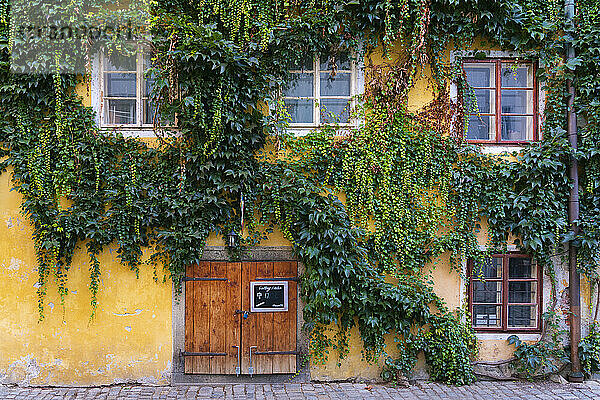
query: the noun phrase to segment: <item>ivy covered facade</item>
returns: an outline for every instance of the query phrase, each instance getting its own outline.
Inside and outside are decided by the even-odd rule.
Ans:
[[[129,381],[164,384],[273,374],[281,379],[404,379],[429,377],[450,384],[467,385],[480,376],[538,378],[568,370],[569,287],[567,247],[576,246],[581,283],[582,337],[578,352],[587,378],[600,368],[599,287],[600,145],[598,141],[600,38],[600,11],[594,0],[579,0],[573,22],[564,17],[562,0],[407,0],[393,1],[212,0],[198,2],[162,0],[128,5],[117,13],[98,0],[81,22],[93,25],[141,20],[146,30],[137,40],[113,34],[101,43],[87,42],[80,54],[86,68],[80,73],[65,71],[71,54],[42,51],[26,67],[49,65],[47,73],[15,69],[26,43],[11,19],[23,4],[0,2],[0,128],[2,159],[0,199],[5,224],[0,224],[0,324],[9,335],[0,341],[0,383],[84,385]],[[574,231],[568,219],[571,161],[579,161],[580,216]],[[578,149],[574,152],[567,138],[567,82],[575,86],[574,110],[577,114]],[[59,18],[78,7],[74,2],[48,11]],[[565,59],[566,45],[574,46],[576,57]]]

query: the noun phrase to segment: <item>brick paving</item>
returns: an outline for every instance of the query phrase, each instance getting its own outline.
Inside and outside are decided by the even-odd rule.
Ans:
[[[406,399],[410,400],[429,399],[439,400],[446,399],[474,399],[478,400],[523,399],[555,400],[584,399],[600,400],[600,382],[589,381],[582,384],[560,384],[547,382],[539,383],[515,382],[480,382],[464,387],[452,387],[437,383],[419,382],[407,388],[401,388],[388,385],[347,383],[257,384],[233,384],[162,387],[144,386],[129,386],[125,385],[88,388],[32,388],[0,386],[0,399],[5,400],[15,399],[36,400],[73,399],[97,400],[104,399],[229,399],[270,400],[327,400],[366,399],[373,400]]]

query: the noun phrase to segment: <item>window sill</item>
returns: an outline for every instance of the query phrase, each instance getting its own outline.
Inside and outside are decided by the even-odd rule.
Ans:
[[[480,340],[508,340],[509,336],[516,335],[522,340],[531,341],[537,341],[541,339],[541,333],[529,332],[521,332],[517,331],[511,332],[485,332],[479,331],[475,333],[476,338]]]
[[[482,153],[487,154],[497,154],[506,153],[519,152],[523,149],[525,144],[522,143],[518,144],[496,143],[468,142],[469,144],[479,146],[481,149]]]
[[[151,127],[138,127],[116,126],[104,126],[99,128],[100,131],[108,133],[111,132],[117,132],[122,133],[123,137],[148,138],[158,138],[157,132],[158,131]],[[164,127],[166,128],[160,128],[157,130],[164,134],[162,135],[175,136],[180,136],[179,128]]]
[[[338,125],[324,125],[298,126],[290,126],[287,128],[287,132],[291,133],[295,136],[304,136],[318,129],[322,129],[329,126],[333,127],[338,133],[341,136],[348,134],[358,128],[358,125],[354,124],[340,124]]]

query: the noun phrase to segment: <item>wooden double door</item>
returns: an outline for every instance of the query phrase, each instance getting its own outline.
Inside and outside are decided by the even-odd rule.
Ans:
[[[297,341],[297,262],[287,261],[265,262],[224,262],[206,261],[187,268],[185,282],[185,374],[272,374],[296,372]],[[269,296],[276,299],[269,304],[259,300]],[[268,310],[260,308],[266,306],[275,307]]]

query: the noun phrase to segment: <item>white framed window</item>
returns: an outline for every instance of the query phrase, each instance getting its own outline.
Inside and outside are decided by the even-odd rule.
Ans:
[[[150,97],[153,89],[154,79],[146,74],[151,65],[151,56],[140,47],[136,53],[130,56],[125,56],[115,53],[101,52],[94,57],[92,65],[91,100],[92,106],[96,112],[96,122],[101,129],[117,129],[127,136],[154,136],[155,120],[162,129],[168,127],[173,124],[162,123],[158,120],[157,109],[155,104]]]
[[[364,77],[362,65],[351,57],[347,51],[333,55],[309,56],[304,58],[290,70],[292,79],[287,86],[282,88],[282,95],[284,103],[291,119],[289,127],[295,132],[318,127],[327,124],[337,124],[343,127],[352,127],[358,123],[352,119],[351,112],[356,105],[356,96],[364,92]]]
[[[149,99],[149,95],[152,89],[153,80],[144,76],[149,64],[149,57],[139,50],[134,56],[122,56],[114,53],[110,55],[103,53],[101,57],[101,86],[102,99],[100,113],[102,127],[152,127],[153,121],[154,108]]]

